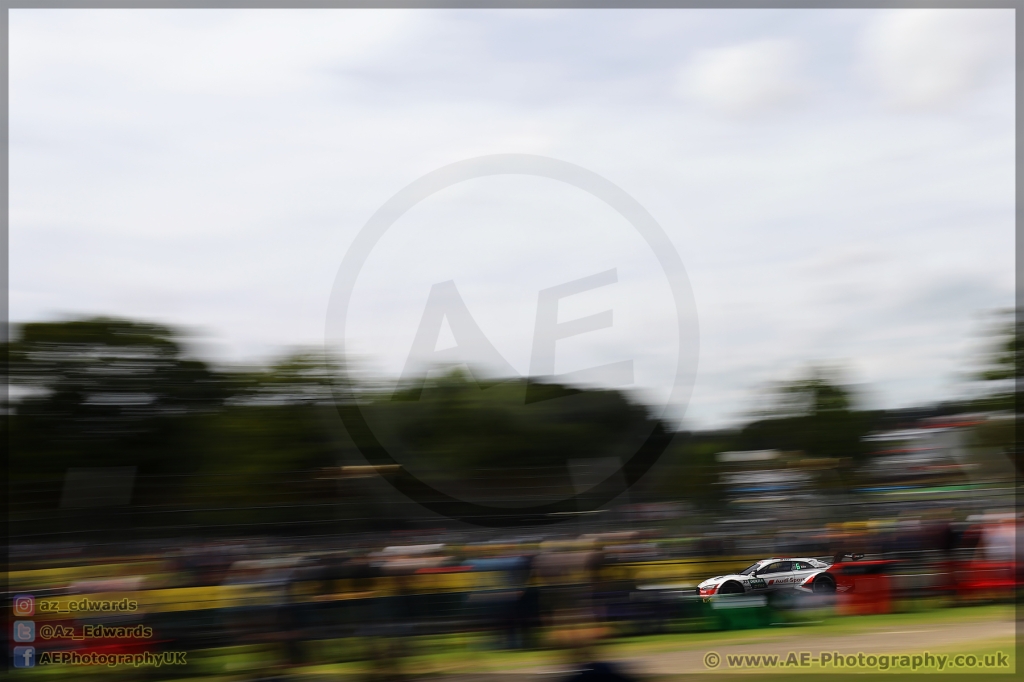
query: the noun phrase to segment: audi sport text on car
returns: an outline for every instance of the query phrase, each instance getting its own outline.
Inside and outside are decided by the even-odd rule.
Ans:
[[[707,598],[717,595],[763,593],[771,592],[783,589],[798,589],[815,593],[835,593],[835,580],[826,572],[831,564],[816,559],[804,558],[769,558],[756,562],[739,573],[713,577],[698,584],[698,592],[701,597]]]

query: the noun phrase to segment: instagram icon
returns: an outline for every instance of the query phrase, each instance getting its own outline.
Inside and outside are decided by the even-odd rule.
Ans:
[[[13,611],[15,616],[32,616],[34,613],[34,597],[31,595],[22,594],[20,595],[15,595],[13,602]]]

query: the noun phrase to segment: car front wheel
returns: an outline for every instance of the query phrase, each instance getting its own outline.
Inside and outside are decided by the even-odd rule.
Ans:
[[[731,594],[743,594],[744,592],[742,585],[734,581],[731,581],[724,583],[718,591],[718,594],[730,595]]]

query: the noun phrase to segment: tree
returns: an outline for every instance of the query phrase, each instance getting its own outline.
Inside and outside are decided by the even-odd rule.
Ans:
[[[318,471],[338,464],[340,446],[334,441],[327,418],[333,410],[331,384],[338,367],[318,353],[300,350],[275,360],[270,366],[233,372],[227,378],[234,390],[222,408],[207,415],[195,425],[203,456],[184,493],[181,507],[193,510],[188,516],[193,522],[206,526],[241,526],[298,533],[306,530],[323,532],[324,524],[339,520],[337,492],[335,484],[318,478]],[[360,515],[364,510],[348,509],[348,515]]]
[[[1024,320],[1011,309],[997,312],[995,324],[990,328],[988,349],[981,361],[981,367],[974,377],[980,381],[982,395],[975,403],[976,407],[984,411],[995,411],[1017,413],[1023,403],[1021,392],[1024,388],[1024,372],[1019,354],[1024,333]],[[1024,470],[1024,455],[1017,443],[1015,419],[991,420],[975,427],[972,440],[974,445],[985,448],[993,448],[1004,453],[1011,459],[1018,470]]]
[[[1016,316],[1013,309],[996,312],[996,322],[991,329],[989,347],[981,362],[981,368],[975,376],[982,382],[983,397],[979,401],[979,407],[990,410],[1018,411],[1020,403],[1018,399],[1024,374],[1018,354],[1024,334],[1024,320]]]
[[[23,324],[9,348],[9,368],[12,391],[21,396],[15,405],[17,461],[27,462],[27,456],[42,457],[43,461],[32,459],[33,466],[57,465],[106,466],[138,463],[152,472],[179,468],[185,453],[179,451],[171,468],[161,454],[185,445],[183,420],[219,408],[226,396],[222,381],[201,361],[188,358],[176,334],[167,327],[106,317],[64,322]]]
[[[464,494],[480,500],[494,495],[512,503],[516,499],[563,499],[575,493],[571,470],[577,460],[626,460],[638,450],[648,436],[663,425],[649,415],[645,407],[632,402],[622,393],[611,390],[584,390],[552,384],[534,385],[531,391],[550,392],[551,398],[526,403],[527,380],[497,381],[483,390],[463,372],[455,369],[416,395],[384,395],[361,408],[379,440],[406,468],[460,496]]]
[[[58,508],[68,468],[136,467],[133,502],[145,504],[167,503],[175,497],[178,479],[154,477],[187,473],[195,468],[201,451],[194,437],[196,420],[220,408],[226,397],[225,382],[203,362],[188,357],[180,338],[175,331],[161,325],[111,318],[88,319],[26,324],[17,328],[8,349],[9,386],[14,399],[9,406],[12,506],[20,511],[22,519],[42,519]]]
[[[678,434],[664,455],[655,472],[656,478],[649,486],[652,494],[659,499],[682,499],[704,512],[719,513],[724,510],[726,489],[721,484],[721,465],[717,458],[718,453],[734,449],[735,432],[713,432]]]
[[[740,433],[737,446],[741,449],[775,449],[800,451],[811,457],[848,458],[851,464],[859,464],[869,454],[862,439],[872,430],[868,413],[855,409],[853,394],[837,371],[813,367],[803,378],[773,387],[769,409],[764,412],[762,418],[747,425]]]

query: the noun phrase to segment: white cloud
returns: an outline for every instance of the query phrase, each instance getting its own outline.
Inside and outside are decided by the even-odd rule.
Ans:
[[[318,76],[365,63],[409,36],[417,15],[396,10],[301,10],[207,11],[187,13],[162,10],[144,10],[128,13],[111,10],[13,11],[11,52],[12,87],[21,88],[56,83],[74,87],[89,86],[110,90],[112,85],[143,92],[229,96],[273,95],[309,87]],[[69,63],[89,75],[89,82],[73,83],[67,80]],[[54,29],[61,30],[62,41],[51,41]]]
[[[802,90],[799,75],[800,50],[792,41],[780,39],[766,39],[728,47],[700,50],[680,74],[679,92],[719,112],[742,115],[769,108],[790,99]]]
[[[890,105],[903,108],[915,108],[948,105],[986,83],[1001,63],[1013,63],[1005,58],[1014,53],[1014,10],[935,9],[905,9],[884,13],[866,29],[862,41],[861,72],[868,82],[880,92]]]
[[[11,17],[10,319],[32,321],[69,313],[126,315],[209,330],[225,358],[258,358],[292,345],[322,343],[327,301],[341,259],[356,232],[384,201],[410,181],[447,163],[487,153],[538,153],[577,163],[614,181],[647,208],[675,242],[691,279],[700,315],[701,365],[686,420],[704,426],[734,419],[758,384],[795,374],[808,362],[848,361],[855,377],[878,388],[878,405],[906,405],[945,397],[976,313],[1013,303],[1014,119],[1012,51],[991,67],[995,85],[955,110],[911,118],[878,107],[849,79],[860,40],[882,13],[641,11],[532,13],[421,11],[379,12],[17,11]],[[666,357],[671,328],[648,323],[657,301],[627,287],[625,255],[599,221],[543,194],[497,193],[455,206],[480,235],[446,251],[456,237],[423,247],[423,237],[381,245],[365,274],[395,275],[367,307],[373,332],[405,354],[411,339],[385,338],[385,322],[411,311],[411,336],[428,290],[417,285],[454,278],[485,331],[511,363],[526,372],[537,289],[557,283],[530,280],[545,267],[567,279],[619,266],[619,299],[592,310],[566,308],[567,319],[614,307],[615,325],[606,343],[596,334],[559,343],[560,372],[620,360],[626,344],[637,359]],[[802,100],[799,116],[782,116],[761,127],[742,120],[799,92],[805,73],[816,95]],[[683,106],[664,91],[688,52],[703,47],[682,77],[683,93],[704,106]],[[479,287],[457,270],[428,277],[407,263],[439,266],[470,252],[465,267]],[[366,335],[367,365],[391,372],[385,345]],[[796,41],[749,41],[772,20]],[[589,253],[613,253],[617,261],[588,270],[578,242]],[[517,238],[512,223],[528,225],[537,238]],[[637,389],[658,385],[637,373]],[[704,116],[702,108],[739,115]]]

